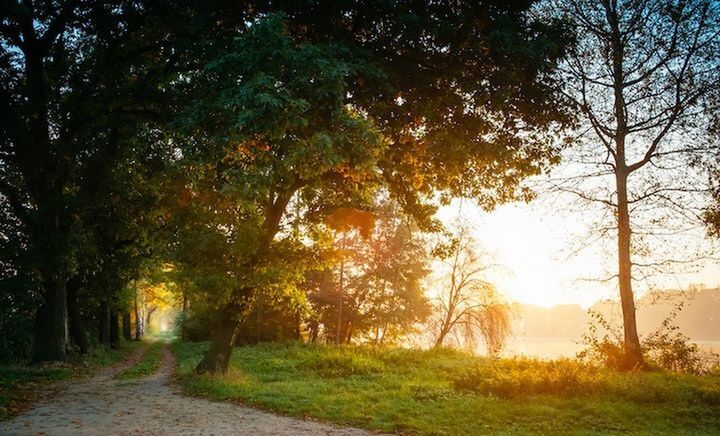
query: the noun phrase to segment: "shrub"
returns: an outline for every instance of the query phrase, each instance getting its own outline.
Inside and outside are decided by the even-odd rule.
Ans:
[[[33,320],[38,302],[33,297],[33,291],[24,289],[15,289],[11,287],[0,276],[0,363],[21,362],[30,357],[32,346]]]
[[[679,332],[678,327],[664,322],[661,328],[643,340],[643,347],[648,361],[663,369],[700,375],[712,373],[717,366],[720,356],[711,352],[704,352],[686,336]]]
[[[180,335],[183,339],[195,342],[199,342],[209,340],[212,336],[212,332],[217,326],[215,320],[204,311],[195,309],[192,313],[180,313],[176,319],[176,326],[178,326]]]
[[[302,362],[299,367],[312,370],[325,377],[347,377],[355,375],[367,375],[381,372],[384,368],[383,363],[368,355],[353,352],[352,350],[330,349],[309,354]]]
[[[645,359],[649,366],[671,371],[701,375],[715,372],[720,362],[720,356],[714,353],[703,351],[685,335],[680,332],[678,328],[673,322],[679,312],[683,307],[682,301],[663,321],[657,330],[641,339],[641,345]],[[598,312],[590,311],[589,313],[593,321],[583,339],[588,348],[578,353],[577,357],[585,362],[599,364],[611,369],[623,370],[636,368],[628,368],[622,339],[616,327],[610,325]],[[600,328],[606,332],[601,338],[599,334]]]
[[[514,359],[501,361],[488,365],[475,367],[463,372],[453,380],[453,384],[456,389],[482,393],[489,393],[502,397],[509,398],[537,394],[548,394],[565,396],[596,393],[602,389],[605,382],[605,374],[598,368],[569,360],[543,361],[524,359]]]
[[[427,384],[414,384],[409,386],[410,395],[414,400],[421,401],[431,401],[446,400],[457,394],[451,389],[447,387]]]

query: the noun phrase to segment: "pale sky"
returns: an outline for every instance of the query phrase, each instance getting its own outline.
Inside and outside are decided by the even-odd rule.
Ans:
[[[582,213],[553,208],[552,201],[536,201],[529,204],[520,203],[501,206],[495,211],[488,213],[481,210],[468,201],[457,201],[450,206],[442,208],[437,215],[444,223],[450,223],[460,214],[475,225],[474,234],[480,245],[495,256],[494,262],[503,265],[488,278],[512,300],[548,307],[558,304],[579,304],[585,308],[602,298],[616,298],[616,281],[601,283],[595,279],[608,277],[608,271],[614,271],[615,256],[602,254],[602,247],[596,244],[574,256],[570,256],[587,233]],[[702,283],[715,288],[720,282],[720,268],[716,261],[706,261],[701,271],[662,279],[661,286],[665,288],[676,288],[694,283]],[[635,291],[642,293],[646,287],[638,283]]]

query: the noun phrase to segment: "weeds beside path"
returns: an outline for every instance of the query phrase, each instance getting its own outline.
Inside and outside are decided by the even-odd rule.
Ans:
[[[124,380],[140,378],[151,375],[158,371],[163,361],[163,353],[164,343],[159,341],[150,343],[144,350],[144,353],[139,355],[134,359],[129,359],[129,364],[125,365],[114,372],[114,378],[120,380]]]
[[[90,349],[88,353],[67,363],[58,363],[28,366],[19,364],[10,364],[0,365],[0,421],[8,419],[21,413],[29,408],[34,403],[52,396],[63,386],[59,382],[70,380],[80,380],[101,371],[121,371],[124,363],[131,364],[134,357],[140,358],[144,350],[143,344],[138,342],[128,342],[118,349],[99,347]]]
[[[214,402],[185,396],[171,383],[174,367],[174,358],[167,345],[159,348],[162,359],[159,369],[151,376],[133,379],[117,380],[114,376],[131,370],[128,364],[122,366],[119,371],[106,371],[95,377],[79,382],[70,383],[54,398],[11,420],[0,423],[0,434],[156,434],[211,434],[215,435],[260,434],[314,435],[319,434],[348,435],[361,435],[367,432],[355,429],[340,429],[324,424],[286,417],[231,404]],[[142,364],[143,358],[136,355],[128,363]]]

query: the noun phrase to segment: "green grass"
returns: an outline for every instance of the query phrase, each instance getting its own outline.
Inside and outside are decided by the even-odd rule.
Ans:
[[[21,363],[6,363],[0,364],[0,420],[5,420],[15,415],[23,410],[35,400],[35,388],[51,382],[84,377],[95,372],[99,368],[113,364],[123,359],[141,344],[133,342],[126,342],[118,349],[111,349],[107,347],[93,347],[83,356],[74,358],[67,363],[47,365],[34,365],[28,366]]]
[[[116,375],[115,378],[121,380],[135,379],[148,376],[156,372],[160,367],[162,360],[163,342],[153,342],[148,345],[144,355],[139,362],[135,365]]]
[[[224,376],[195,375],[193,369],[208,344],[177,342],[171,347],[178,358],[178,376],[188,394],[220,400],[234,401],[290,415],[389,432],[433,434],[541,433],[582,434],[613,433],[720,434],[720,376],[694,376],[666,373],[619,373],[586,366],[574,361],[546,362],[524,359],[488,360],[449,350],[415,350],[320,346],[293,344],[266,344],[237,348],[233,354],[230,371]]]

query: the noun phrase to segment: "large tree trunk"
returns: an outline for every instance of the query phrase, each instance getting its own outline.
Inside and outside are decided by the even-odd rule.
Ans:
[[[636,311],[632,286],[631,237],[631,232],[627,193],[627,175],[619,168],[616,173],[618,200],[618,276],[622,310],[623,314],[624,334],[625,362],[628,369],[643,367],[644,363],[637,328]]]
[[[68,320],[67,311],[67,298],[66,279],[61,276],[55,280],[45,282],[44,286],[43,299],[36,313],[34,339],[32,362],[52,361],[62,361],[67,359]]]
[[[616,122],[615,137],[615,166],[614,171],[616,180],[617,196],[618,263],[618,276],[619,290],[623,315],[625,364],[629,368],[644,366],[640,343],[637,331],[636,315],[632,283],[631,238],[631,230],[628,203],[627,181],[630,174],[626,158],[626,142],[628,130],[627,107],[624,93],[625,87],[625,46],[620,28],[619,18],[615,12],[610,12],[607,17],[611,30],[609,35],[612,53],[612,70],[614,101],[614,117]]]
[[[33,352],[32,360],[36,362],[45,361],[63,360],[67,359],[68,331],[67,294],[67,275],[63,269],[66,239],[62,218],[64,181],[58,168],[63,160],[52,156],[45,78],[44,61],[47,50],[37,39],[25,32],[34,32],[35,23],[31,23],[23,32],[24,58],[28,110],[28,123],[27,142],[21,145],[16,144],[17,160],[24,180],[37,207],[37,216],[32,225],[32,248],[36,255],[41,255],[43,264],[50,267],[43,274],[42,300],[36,312]]]
[[[220,314],[220,322],[217,329],[214,333],[210,348],[206,353],[204,357],[199,363],[196,368],[196,373],[225,373],[227,371],[232,350],[236,340],[240,325],[239,318],[242,314],[244,310],[243,305],[229,303]]]
[[[129,311],[125,311],[123,314],[122,321],[122,326],[123,336],[126,341],[130,341],[132,338],[131,320],[131,316]]]
[[[101,301],[99,308],[99,315],[98,319],[99,323],[98,328],[98,336],[99,342],[106,345],[110,345],[110,308],[107,302]]]
[[[82,317],[78,300],[79,285],[78,281],[70,280],[67,285],[67,301],[69,321],[69,332],[72,339],[79,349],[81,354],[87,353],[88,344],[84,321]]]
[[[109,320],[110,328],[109,332],[110,338],[110,343],[113,348],[118,348],[120,343],[120,334],[119,315],[116,310],[111,310]]]

